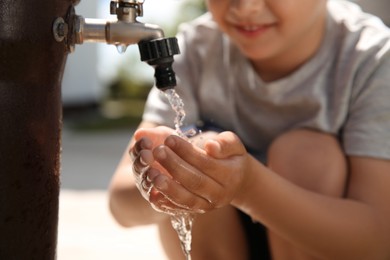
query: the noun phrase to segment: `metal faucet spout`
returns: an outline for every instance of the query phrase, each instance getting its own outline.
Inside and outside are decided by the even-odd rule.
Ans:
[[[133,23],[118,21],[113,22],[100,19],[85,18],[81,16],[77,16],[75,19],[74,29],[75,28],[74,34],[75,44],[82,44],[85,42],[100,42],[117,45],[119,44],[124,45],[128,45],[135,44],[143,40],[155,39],[164,37],[164,32],[159,26],[152,24],[147,24],[136,22]]]
[[[108,23],[107,38],[107,42],[111,44],[121,43],[126,45],[139,43],[142,40],[148,40],[162,38],[164,37],[164,31],[156,25],[151,24],[135,23],[130,24],[122,22],[117,23]]]

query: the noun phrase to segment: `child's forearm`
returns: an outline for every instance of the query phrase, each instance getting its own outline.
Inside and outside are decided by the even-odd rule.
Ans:
[[[320,195],[303,189],[285,180],[264,166],[253,160],[252,164],[252,176],[245,189],[245,193],[232,202],[237,207],[264,224],[275,233],[306,251],[326,259],[384,259],[380,248],[384,238],[380,236],[380,228],[378,220],[370,206],[353,200],[339,199]]]

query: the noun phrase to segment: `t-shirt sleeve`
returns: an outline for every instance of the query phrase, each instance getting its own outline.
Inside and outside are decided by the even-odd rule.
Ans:
[[[375,69],[367,79],[366,83],[359,89],[355,89],[350,102],[349,114],[343,132],[343,143],[346,155],[363,156],[385,159],[390,159],[390,52],[388,49],[381,58],[375,57],[374,58],[378,64]]]

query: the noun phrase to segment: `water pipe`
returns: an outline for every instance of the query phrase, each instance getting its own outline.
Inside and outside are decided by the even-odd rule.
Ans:
[[[51,28],[55,17],[65,17],[76,1],[66,0],[0,0],[0,7],[0,192],[0,259],[25,259],[52,260],[56,258],[59,194],[60,137],[61,133],[61,81],[68,52],[66,45],[55,40]]]

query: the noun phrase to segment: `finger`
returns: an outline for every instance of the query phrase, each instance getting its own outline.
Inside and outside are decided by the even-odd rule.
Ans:
[[[214,181],[219,182],[219,177],[212,175],[217,173],[218,163],[216,159],[208,155],[205,151],[198,147],[186,141],[179,137],[175,136],[170,136],[165,140],[165,145],[171,149],[174,153],[188,164],[198,169],[214,180]]]
[[[219,159],[224,159],[232,156],[241,155],[247,152],[244,146],[238,137],[238,136],[231,132],[222,132],[213,139],[206,141],[205,146],[205,150],[209,155]]]
[[[154,161],[153,155],[152,151],[148,150],[142,150],[139,154],[137,158],[133,161],[132,167],[133,173],[138,179],[138,181],[142,180],[144,178],[143,176],[145,172],[150,166]]]
[[[176,206],[187,211],[191,211],[201,213],[211,209],[212,205],[211,203],[203,198],[192,193],[185,188],[174,180],[164,175],[159,175],[154,178],[152,182],[154,187],[165,196],[168,200]]]
[[[187,162],[192,165],[201,165],[203,169],[204,167],[212,167],[214,162],[213,158],[209,157],[204,150],[177,136],[171,136],[167,137],[164,144],[177,154],[181,158],[182,158]]]
[[[152,186],[151,192],[150,192],[148,201],[149,201],[151,205],[156,211],[165,213],[170,214],[174,208],[177,208],[177,206],[176,206],[165,197],[165,195],[160,192]],[[169,208],[170,210],[170,211],[168,210]]]
[[[173,136],[168,137],[165,143],[173,152],[171,154],[167,148],[168,159],[160,161],[164,166],[172,175],[176,179],[192,192],[201,196],[216,206],[219,207],[226,203],[226,187],[231,187],[241,173],[240,164],[236,161],[241,156],[230,156],[234,154],[246,154],[245,149],[240,140],[232,133],[227,132],[220,136],[218,140],[218,145],[222,144],[214,155],[222,157],[230,157],[228,158],[216,158],[210,155],[204,150],[194,146],[178,137]],[[154,150],[154,155],[158,156]]]
[[[144,199],[149,200],[150,194],[153,187],[152,183],[148,182],[147,178],[143,179],[139,182],[136,183],[136,185],[141,194],[144,198]]]
[[[149,201],[153,209],[154,209],[159,212],[161,212],[166,214],[175,215],[179,210],[179,212],[184,211],[188,211],[188,210],[177,206],[167,199],[162,193],[158,192],[158,197],[157,195],[154,199],[150,199]]]
[[[148,202],[149,201],[155,210],[170,214],[173,214],[175,210],[176,211],[178,210],[183,211],[183,210],[187,211],[187,207],[184,208],[180,206],[176,205],[170,200],[162,193],[158,190],[152,184],[152,188],[150,189]]]
[[[209,202],[213,201],[214,203],[220,201],[221,185],[213,179],[206,175],[200,171],[195,167],[185,161],[172,151],[172,150],[165,146],[160,146],[154,150],[154,155],[157,161],[167,170],[174,180],[182,185],[185,189]]]
[[[133,161],[138,157],[140,152],[143,150],[148,149],[152,149],[153,145],[152,141],[150,139],[146,138],[142,138],[140,139],[134,143],[134,144],[131,148],[129,153],[131,158]]]
[[[135,132],[133,136],[136,141],[137,141],[145,137],[149,138],[153,143],[158,144],[164,139],[168,136],[173,134],[174,130],[168,127],[164,126],[157,126],[159,127],[149,128],[141,128],[135,131]]]

